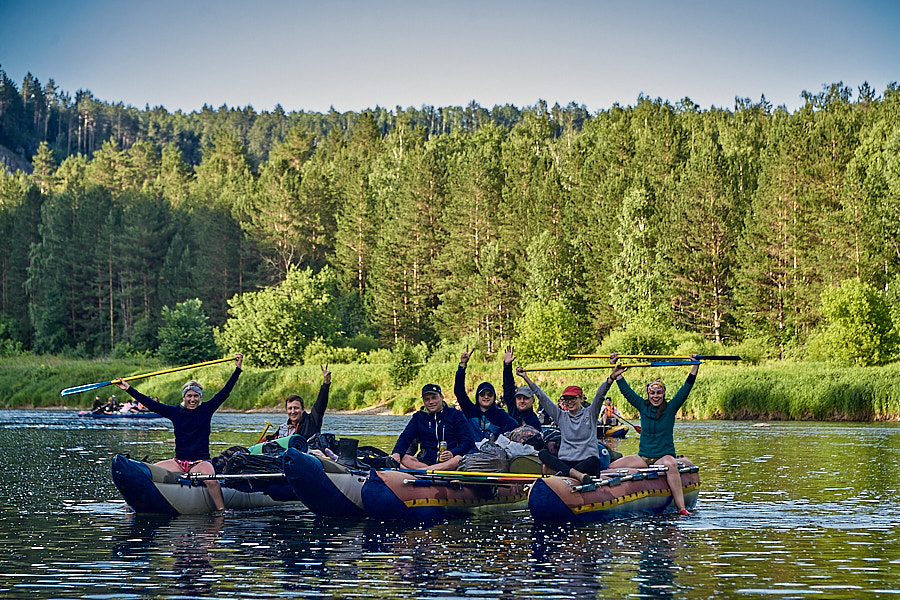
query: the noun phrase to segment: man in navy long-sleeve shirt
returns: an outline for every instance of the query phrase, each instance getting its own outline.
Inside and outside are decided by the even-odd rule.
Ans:
[[[465,417],[459,410],[449,407],[444,401],[441,387],[436,384],[426,384],[422,390],[424,409],[415,413],[398,439],[390,457],[405,468],[440,470],[456,470],[463,455],[475,448],[474,440]],[[421,449],[417,457],[408,453],[410,446],[416,438]]]

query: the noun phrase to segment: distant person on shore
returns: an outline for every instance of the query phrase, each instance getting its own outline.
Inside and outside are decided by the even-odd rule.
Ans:
[[[693,365],[686,381],[669,402],[665,398],[665,385],[658,379],[646,385],[647,399],[643,398],[633,391],[623,377],[627,367],[616,365],[606,383],[616,382],[620,391],[628,402],[639,412],[641,421],[641,433],[638,454],[623,457],[611,463],[609,468],[645,468],[652,465],[663,465],[668,467],[666,476],[677,510],[683,515],[691,514],[685,506],[680,472],[679,474],[673,435],[676,414],[686,400],[694,384],[700,363]],[[611,353],[609,362],[614,365],[618,359],[617,353]],[[697,361],[697,354],[690,354],[691,361]]]
[[[481,382],[476,389],[476,403],[472,402],[466,391],[465,380],[467,364],[474,349],[470,352],[467,346],[465,351],[461,355],[455,379],[454,392],[461,410],[465,416],[472,431],[473,438],[477,442],[483,439],[489,439],[493,441],[500,435],[516,429],[520,424],[497,405],[495,388],[490,382]]]
[[[203,387],[193,379],[182,386],[182,402],[178,405],[166,405],[139,392],[120,377],[114,384],[152,411],[172,421],[175,435],[175,457],[154,464],[177,473],[199,473],[215,475],[215,471],[211,462],[209,449],[211,430],[211,420],[214,413],[228,397],[237,381],[241,372],[243,355],[239,353],[235,355],[235,369],[223,388],[208,401],[202,402]],[[224,499],[219,482],[214,480],[204,481],[217,512],[225,510]]]
[[[311,412],[306,412],[304,408],[304,402],[301,396],[295,394],[288,396],[285,400],[285,404],[287,416],[287,421],[279,427],[272,439],[287,437],[296,434],[308,439],[321,431],[324,415],[327,408],[332,373],[327,370],[327,363],[322,369],[323,382],[320,388],[317,399],[312,408]]]
[[[416,412],[398,438],[390,458],[397,464],[406,468],[440,470],[457,470],[461,457],[476,448],[470,427],[462,412],[447,405],[440,386],[436,384],[427,384],[422,388],[423,409]],[[420,450],[416,456],[409,454],[410,447],[417,438]]]

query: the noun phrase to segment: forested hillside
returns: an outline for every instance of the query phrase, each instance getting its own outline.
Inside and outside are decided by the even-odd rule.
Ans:
[[[540,346],[542,329],[552,329],[569,340],[545,359],[574,348],[591,349],[612,332],[647,323],[724,343],[755,342],[774,358],[849,343],[886,347],[879,363],[893,359],[898,317],[891,310],[900,280],[900,95],[895,84],[880,94],[866,86],[856,92],[838,83],[806,95],[804,107],[792,113],[762,101],[738,100],[731,109],[702,110],[687,98],[675,104],[647,97],[592,114],[578,106],[398,108],[338,114],[208,108],[189,114],[99,102],[89,92],[63,93],[28,76],[20,87],[0,72],[0,144],[28,160],[32,169],[0,175],[0,338],[6,350],[86,356],[155,352],[163,308],[197,297],[225,346],[247,339],[290,349],[256,364],[283,364],[297,358],[311,342],[340,347],[373,338],[384,347],[476,340],[489,352],[514,339]]]

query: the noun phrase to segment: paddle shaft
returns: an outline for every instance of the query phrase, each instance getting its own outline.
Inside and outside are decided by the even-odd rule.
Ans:
[[[502,486],[520,486],[533,483],[533,479],[525,481],[505,480],[472,479],[450,478],[445,479],[437,478],[417,478],[415,479],[404,479],[402,484],[407,485],[426,487],[428,486],[475,485],[488,485],[497,487]]]
[[[641,428],[630,421],[622,417],[620,416],[622,415],[617,415],[616,419],[617,418],[623,421],[628,424],[635,430],[639,436],[641,432]]]
[[[193,473],[182,473],[182,477],[187,479],[194,480],[243,479],[252,479],[283,478],[285,477],[284,473],[257,473],[235,474],[215,474]]]
[[[189,369],[202,367],[234,360],[234,357],[226,357],[228,358],[217,359],[189,365],[167,369],[149,373],[122,378],[122,381],[130,381]],[[67,388],[61,391],[60,395],[63,396],[101,388],[119,381],[119,378],[107,381],[88,384]]]
[[[602,365],[589,365],[539,368],[527,368],[522,370],[526,372],[549,371],[571,370],[594,369],[601,369],[612,368],[617,366],[622,367],[650,367],[673,366],[692,366],[701,363],[696,361],[685,360],[687,361],[669,362],[633,363],[610,364]]]
[[[630,359],[679,359],[690,360],[692,356],[686,355],[657,355],[637,354],[633,355],[619,354],[617,358]],[[696,360],[717,360],[738,361],[742,360],[740,356],[734,355],[697,355]],[[571,354],[568,358],[610,358],[610,355],[588,354]]]
[[[534,474],[485,472],[449,471],[417,469],[398,469],[398,471],[411,474],[448,476],[479,477],[500,477],[525,479],[529,480],[540,479],[543,475]]]
[[[265,421],[266,425],[266,426],[262,432],[257,442],[257,444],[261,443],[264,440],[266,433],[270,427],[274,427],[274,425],[267,421]]]

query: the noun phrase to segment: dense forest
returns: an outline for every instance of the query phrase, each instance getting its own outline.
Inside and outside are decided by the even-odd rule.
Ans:
[[[900,93],[893,83],[880,94],[866,85],[855,91],[838,82],[808,94],[797,111],[737,98],[733,108],[702,110],[687,97],[677,103],[645,97],[593,113],[578,105],[427,107],[320,113],[206,107],[190,114],[104,102],[79,89],[74,97],[29,75],[18,86],[0,69],[0,146],[8,169],[0,169],[0,347],[5,354],[28,352],[89,357],[156,353],[166,341],[161,327],[184,310],[201,310],[224,350],[245,349],[258,365],[282,366],[300,361],[314,348],[348,348],[347,358],[407,344],[425,353],[465,339],[491,353],[513,340],[527,357],[555,360],[630,332],[632,342],[647,331],[708,343],[753,346],[768,358],[827,357],[880,365],[898,357],[900,252]]]

